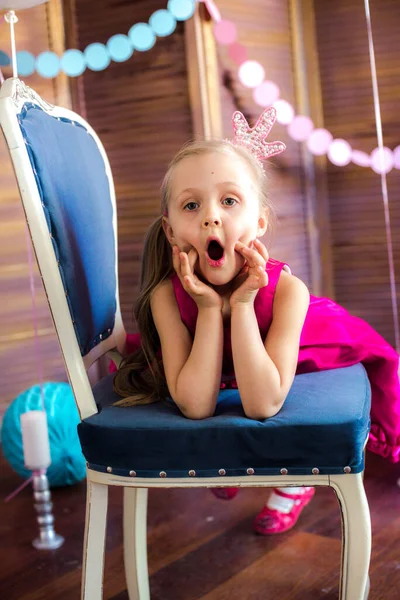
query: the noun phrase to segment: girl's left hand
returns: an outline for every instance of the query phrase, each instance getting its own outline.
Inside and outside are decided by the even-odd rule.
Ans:
[[[245,258],[246,262],[244,268],[238,278],[245,277],[243,283],[234,291],[230,297],[230,307],[240,304],[244,304],[253,303],[259,289],[265,287],[268,283],[268,276],[265,270],[266,264],[269,258],[268,251],[261,241],[255,239],[253,243],[253,249],[238,241],[235,246],[235,250]]]

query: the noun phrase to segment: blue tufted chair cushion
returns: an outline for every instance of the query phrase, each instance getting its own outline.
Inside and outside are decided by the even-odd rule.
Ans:
[[[111,225],[113,214],[109,183],[103,159],[95,140],[82,125],[69,119],[53,117],[33,103],[26,103],[18,117],[20,127],[34,172],[49,230],[52,240],[82,355],[87,354],[100,340],[109,336],[113,328],[116,305],[115,247],[114,234]]]
[[[370,386],[363,366],[359,364],[350,367],[296,376],[293,385],[281,411],[272,418],[262,421],[248,419],[244,414],[237,389],[220,391],[215,417],[202,420],[187,420],[171,400],[148,405],[124,408],[111,406],[119,397],[113,392],[112,383],[113,375],[106,376],[93,390],[100,412],[82,421],[78,427],[83,452],[91,468],[103,472],[110,466],[114,474],[128,476],[130,471],[135,471],[138,477],[159,477],[160,472],[165,472],[168,477],[187,477],[192,470],[199,477],[218,476],[220,469],[224,469],[227,476],[245,476],[248,468],[254,469],[255,475],[277,475],[283,467],[290,474],[311,474],[313,468],[318,468],[321,474],[340,474],[349,466],[354,474],[363,470],[363,450],[369,430]]]

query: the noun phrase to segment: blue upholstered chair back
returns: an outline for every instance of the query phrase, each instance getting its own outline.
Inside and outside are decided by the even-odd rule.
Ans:
[[[67,109],[50,105],[18,79],[14,78],[5,81],[0,90],[0,122],[11,156],[39,266],[72,387],[83,419],[98,412],[86,371],[103,353],[116,349],[121,350],[125,341],[125,333],[121,318],[118,295],[116,205],[111,171],[105,151],[95,132],[79,115]]]
[[[58,264],[81,353],[84,357],[98,342],[110,335],[113,329],[116,309],[116,275],[115,271],[116,241],[110,224],[113,218],[113,208],[110,193],[110,186],[104,162],[96,142],[84,126],[71,119],[52,116],[35,103],[26,103],[18,116],[19,123],[35,176]]]

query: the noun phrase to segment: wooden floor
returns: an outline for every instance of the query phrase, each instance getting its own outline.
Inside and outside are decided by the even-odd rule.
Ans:
[[[208,490],[154,490],[149,493],[149,563],[152,600],[333,600],[338,598],[341,524],[338,505],[333,490],[320,487],[313,502],[304,511],[295,529],[283,535],[266,538],[252,534],[252,519],[262,506],[266,496],[265,491],[254,489],[244,490],[231,502],[216,500]],[[52,490],[57,532],[66,537],[65,544],[59,550],[51,552],[36,551],[30,544],[37,533],[30,488],[26,489],[9,504],[2,504],[0,522],[0,600],[80,600],[81,552],[84,523],[85,487],[83,483],[69,488]],[[392,465],[369,453],[365,483],[372,513],[373,545],[370,600],[400,600],[400,488],[395,484],[400,475],[400,465]],[[104,589],[104,598],[110,600],[127,600],[123,569],[121,515],[121,489],[111,489]],[[21,482],[1,460],[0,494],[2,499]]]

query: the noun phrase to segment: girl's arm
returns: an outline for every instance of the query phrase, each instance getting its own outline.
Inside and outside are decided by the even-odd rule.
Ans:
[[[300,337],[309,304],[309,292],[304,283],[292,275],[282,272],[276,288],[273,309],[273,319],[264,344],[261,337],[254,309],[254,302],[236,303],[231,310],[231,328],[232,348],[235,374],[244,410],[249,418],[261,420],[275,415],[281,408],[293,382],[298,360]]]
[[[220,387],[222,364],[223,338],[223,325],[221,308],[217,306],[205,307],[199,306],[195,335],[193,340],[181,319],[173,288],[172,282],[168,280],[158,286],[153,293],[151,300],[151,308],[154,321],[160,338],[163,362],[168,388],[172,398],[186,417],[194,419],[208,418],[214,414],[217,399]]]

